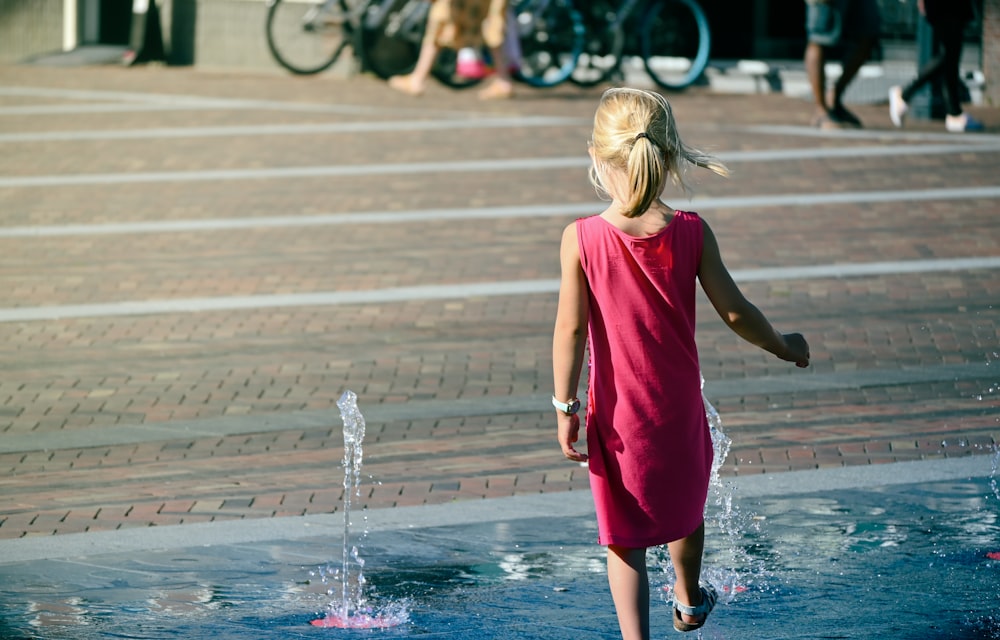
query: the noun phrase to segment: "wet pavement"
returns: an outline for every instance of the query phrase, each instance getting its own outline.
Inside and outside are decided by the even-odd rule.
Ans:
[[[364,472],[371,480],[360,505],[373,510],[441,504],[458,508],[485,499],[587,490],[586,470],[560,459],[550,407],[550,338],[555,309],[558,239],[567,222],[603,209],[587,180],[586,141],[599,90],[521,88],[516,100],[491,103],[434,85],[422,99],[403,98],[371,78],[300,78],[160,68],[0,66],[0,349],[0,560],[18,561],[18,540],[162,527],[336,514],[341,504],[341,424],[335,403],[345,389],[354,391],[368,423]],[[699,298],[698,339],[707,392],[735,443],[722,474],[745,476],[988,455],[1000,436],[1000,277],[1000,110],[972,108],[989,129],[981,135],[946,135],[940,122],[915,122],[893,130],[884,105],[858,105],[865,130],[824,132],[809,128],[810,105],[781,95],[721,95],[700,89],[670,97],[685,141],[719,155],[733,170],[729,179],[695,173],[694,199],[670,195],[670,204],[698,211],[712,224],[734,277],[780,330],[804,332],[812,344],[813,367],[802,372],[739,341]],[[163,530],[183,540],[183,526]]]

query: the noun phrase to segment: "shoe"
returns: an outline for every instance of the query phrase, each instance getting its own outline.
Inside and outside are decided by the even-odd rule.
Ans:
[[[945,127],[948,132],[979,132],[984,130],[984,125],[970,116],[966,112],[955,116],[947,115],[945,119]]]
[[[843,128],[841,124],[833,119],[829,113],[823,113],[814,117],[811,122],[811,126],[823,130],[837,130]]]
[[[894,86],[889,89],[889,113],[892,123],[898,128],[903,126],[905,116],[908,110],[908,106],[902,95],[902,87],[898,86]]]
[[[828,112],[830,119],[842,126],[846,126],[858,128],[862,128],[862,124],[859,118],[854,114],[845,108],[842,103],[836,103]]]
[[[684,605],[678,602],[675,597],[673,605],[674,609],[674,616],[673,625],[676,631],[681,632],[688,632],[696,630],[702,627],[705,623],[709,614],[714,608],[718,597],[715,589],[710,585],[705,585],[700,587],[700,591],[702,598],[702,603],[696,606]],[[700,621],[693,623],[684,622],[682,614],[693,616],[704,616]]]

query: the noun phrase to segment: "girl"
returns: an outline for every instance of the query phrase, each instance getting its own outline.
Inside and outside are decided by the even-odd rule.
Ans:
[[[623,639],[649,639],[649,591],[645,548],[666,543],[678,578],[674,586],[674,627],[681,632],[702,627],[718,596],[710,585],[699,586],[704,538],[703,518],[713,452],[701,392],[700,367],[694,338],[696,278],[724,322],[742,338],[802,368],[809,365],[809,348],[801,334],[778,334],[761,312],[744,297],[723,264],[714,235],[697,214],[672,209],[659,198],[668,180],[684,189],[683,170],[693,164],[725,176],[729,172],[718,160],[687,147],[678,135],[669,103],[661,95],[641,90],[622,88],[605,91],[596,113],[590,150],[592,183],[612,199],[604,213],[570,223],[563,233],[560,255],[562,275],[553,344],[554,394],[560,447],[567,458],[582,463],[588,456],[574,449],[579,430],[577,391],[588,333],[591,358],[586,418],[590,478],[598,520],[599,543],[608,547],[608,577]]]

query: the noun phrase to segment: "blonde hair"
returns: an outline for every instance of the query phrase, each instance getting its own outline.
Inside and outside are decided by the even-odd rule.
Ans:
[[[670,105],[665,98],[654,92],[628,88],[611,88],[603,94],[595,115],[592,142],[593,163],[590,170],[591,182],[600,193],[609,193],[600,176],[609,168],[618,170],[626,177],[629,193],[621,195],[626,198],[624,215],[631,217],[641,215],[663,193],[668,176],[671,182],[686,193],[690,190],[683,176],[689,165],[705,168],[723,176],[730,174],[727,167],[717,159],[685,145],[679,136]]]

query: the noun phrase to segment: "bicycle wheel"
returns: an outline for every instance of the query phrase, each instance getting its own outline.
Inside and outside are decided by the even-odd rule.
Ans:
[[[350,41],[349,10],[345,0],[269,0],[266,22],[266,38],[271,54],[282,67],[296,74],[313,74],[321,72],[333,65]]]
[[[576,67],[569,79],[576,85],[584,87],[592,87],[610,79],[619,68],[624,47],[624,32],[617,13],[621,9],[616,2],[597,1],[585,3],[581,11],[584,23],[585,33],[584,46]]]
[[[430,2],[413,0],[376,0],[368,4],[355,34],[355,47],[364,70],[370,71],[382,79],[411,73],[418,58]]]
[[[552,87],[568,79],[573,71],[584,45],[584,31],[582,17],[568,0],[520,0],[513,5],[518,39],[521,52],[517,79],[535,87]]]
[[[695,82],[703,73],[708,63],[710,46],[710,31],[708,22],[702,9],[696,0],[657,0],[651,4],[642,22],[641,51],[646,71],[657,85],[668,90],[683,90]]]

